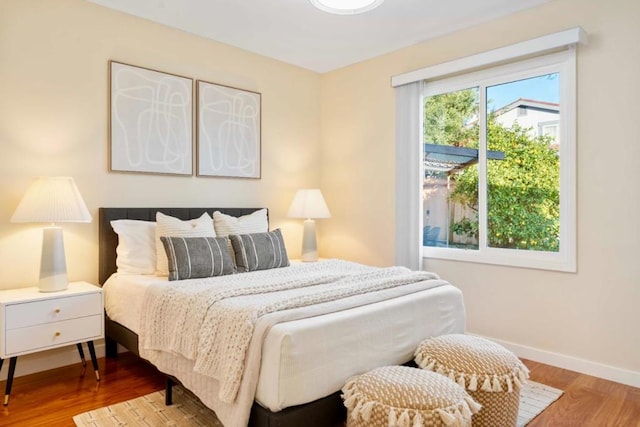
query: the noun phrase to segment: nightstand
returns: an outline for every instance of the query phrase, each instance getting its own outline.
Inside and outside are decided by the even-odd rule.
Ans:
[[[17,360],[18,356],[75,344],[85,368],[86,364],[82,343],[87,343],[97,380],[100,380],[93,340],[104,338],[103,289],[86,282],[74,282],[64,291],[45,293],[39,291],[37,287],[5,290],[0,291],[0,370],[5,359],[10,358],[10,363],[6,386],[4,405],[8,405]]]

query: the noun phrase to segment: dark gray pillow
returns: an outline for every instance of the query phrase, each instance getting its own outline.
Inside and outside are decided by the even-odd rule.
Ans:
[[[238,272],[245,272],[290,266],[289,261],[280,228],[271,232],[236,235],[229,235],[235,255],[235,259]]]
[[[218,276],[235,273],[236,268],[228,249],[228,238],[198,237],[173,237],[161,236],[161,240],[164,246],[168,261],[169,280],[178,280]]]

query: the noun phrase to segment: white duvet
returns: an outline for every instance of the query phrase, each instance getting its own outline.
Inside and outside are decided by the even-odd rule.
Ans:
[[[380,342],[395,342],[399,349],[389,348],[386,363],[403,363],[416,342],[430,335],[448,332],[461,332],[464,326],[464,313],[459,291],[429,273],[417,273],[402,269],[379,269],[341,261],[328,261],[199,281],[171,282],[155,282],[153,286],[146,286],[148,294],[144,306],[154,307],[141,316],[141,324],[158,325],[165,323],[167,334],[146,333],[140,328],[141,354],[165,372],[176,376],[214,410],[226,426],[246,425],[258,382],[258,400],[272,410],[322,397],[338,389],[346,377],[354,374],[352,364],[336,369],[329,369],[331,355],[343,357],[335,353],[337,344],[356,343],[354,348],[340,348],[341,352],[357,355],[362,351],[362,337],[387,333]],[[220,397],[224,378],[196,367],[202,337],[212,337],[202,326],[208,313],[219,313],[218,306],[239,308],[246,302],[255,307],[255,297],[247,297],[256,289],[265,287],[269,290],[262,306],[263,316],[252,320],[253,338],[247,342],[245,355],[235,401],[224,402]],[[383,312],[389,328],[401,326],[407,329],[405,334],[393,330],[394,338],[384,326],[367,330],[361,319],[378,319]],[[306,342],[307,330],[319,335],[331,329],[336,335],[334,340],[328,343]],[[111,304],[118,298],[110,295],[108,283],[105,300],[109,315],[117,321],[119,304]],[[158,309],[157,302],[183,300],[170,317]],[[391,272],[404,278],[395,284],[377,285],[375,278]],[[274,305],[274,301],[296,301],[282,312],[263,309]],[[313,366],[303,365],[301,357],[324,360],[315,373]],[[326,298],[323,303],[309,306],[313,288]],[[262,352],[267,360],[279,360],[279,365],[270,362],[271,369],[260,370]],[[361,332],[350,337],[340,333],[341,325],[359,325],[348,332]],[[364,370],[370,363],[379,364],[380,360],[371,360],[371,354],[364,354],[360,362]],[[276,287],[275,282],[284,283],[291,293],[283,299]],[[305,393],[287,393],[287,384],[298,389],[304,383]],[[213,347],[225,360],[231,354],[218,345]],[[268,336],[268,347],[261,351],[263,339],[274,324],[273,332]],[[360,295],[354,289],[370,287],[374,292]],[[411,319],[429,321],[423,328],[411,323]],[[289,369],[297,365],[309,373],[304,375]],[[355,285],[358,277],[367,277],[367,285]],[[310,382],[318,383],[319,391],[308,390]],[[294,290],[293,283],[299,284],[308,289]],[[194,295],[205,292],[207,302]],[[327,295],[331,283],[339,283]],[[309,348],[309,343],[317,347],[317,352]],[[373,353],[373,358],[385,356],[382,354]],[[424,290],[434,287],[445,287],[429,291]],[[326,370],[332,375],[321,375]],[[345,276],[352,276],[347,282]],[[418,310],[425,307],[425,313]]]

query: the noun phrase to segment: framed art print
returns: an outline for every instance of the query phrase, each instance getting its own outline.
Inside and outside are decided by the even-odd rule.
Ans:
[[[168,174],[193,175],[193,104],[192,100],[193,86],[192,79],[136,66],[110,61],[110,171]]]
[[[261,94],[254,92],[206,82],[197,80],[197,176],[206,176],[244,178],[261,178]]]

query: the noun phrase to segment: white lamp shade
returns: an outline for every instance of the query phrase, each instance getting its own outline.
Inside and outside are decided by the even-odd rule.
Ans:
[[[11,218],[11,222],[34,223],[90,222],[92,218],[72,178],[68,177],[38,177],[30,185]],[[40,292],[54,292],[66,289],[68,284],[62,228],[54,226],[44,228],[43,234],[39,286]]]
[[[304,218],[308,219],[317,218],[330,218],[331,216],[330,212],[320,190],[318,189],[302,189],[297,191],[292,202],[288,212],[288,217],[295,218]]]
[[[82,197],[71,177],[39,177],[34,180],[23,197],[11,218],[11,222],[23,223],[27,222],[32,223],[90,222],[92,218]]]

